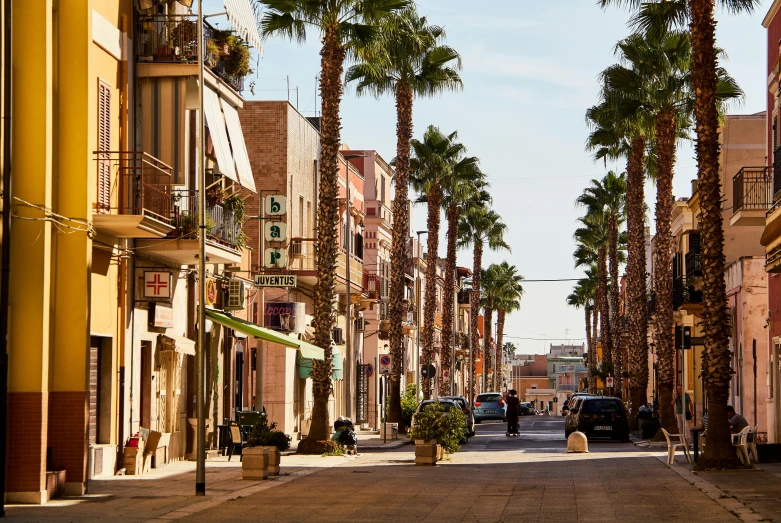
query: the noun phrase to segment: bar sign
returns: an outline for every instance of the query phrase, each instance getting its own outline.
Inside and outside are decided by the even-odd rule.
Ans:
[[[255,275],[255,287],[297,287],[297,277],[294,275]]]

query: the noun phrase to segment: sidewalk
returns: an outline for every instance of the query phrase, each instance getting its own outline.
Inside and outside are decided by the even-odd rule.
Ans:
[[[367,431],[355,430],[358,441],[358,452],[391,449],[396,449],[411,443],[411,440],[400,434],[395,440],[389,439],[383,440],[377,431]],[[284,455],[290,455],[295,453],[299,440],[291,441],[291,447],[289,451],[282,454]]]
[[[282,456],[280,475],[263,480],[242,480],[241,475],[241,463],[236,455],[230,462],[223,456],[206,462],[206,480],[207,496],[195,497],[195,463],[188,461],[175,462],[138,476],[113,476],[90,481],[88,496],[55,499],[43,506],[21,505],[6,505],[6,519],[13,521],[64,521],[71,522],[121,519],[126,522],[157,521],[170,521],[181,518],[188,518],[200,512],[234,500],[280,486],[323,469],[349,464],[355,457],[291,456]]]

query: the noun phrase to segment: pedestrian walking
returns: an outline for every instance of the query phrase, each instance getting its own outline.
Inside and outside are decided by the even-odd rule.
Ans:
[[[682,386],[678,385],[676,388],[676,394],[671,404],[675,406],[675,410],[676,418],[679,434],[682,434],[688,446],[690,442],[690,436],[687,429],[688,427],[688,421],[693,420],[692,407],[692,403],[688,393],[684,394],[682,390]]]
[[[506,399],[507,409],[506,414],[508,426],[507,431],[507,435],[518,435],[519,433],[518,421],[520,412],[520,401],[517,397],[517,391],[514,389],[510,389],[509,395]]]

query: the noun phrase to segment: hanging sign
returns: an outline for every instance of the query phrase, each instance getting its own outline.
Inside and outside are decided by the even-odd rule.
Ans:
[[[264,228],[264,232],[265,240],[271,242],[281,242],[287,240],[287,227],[286,223],[282,222],[278,222],[273,222],[265,223]]]
[[[297,287],[297,275],[255,275],[255,287]]]
[[[150,326],[160,328],[174,328],[174,316],[172,307],[170,307],[161,303],[154,303],[150,305],[149,314],[149,320]]]
[[[168,271],[144,271],[144,298],[171,298],[171,273]]]
[[[281,216],[286,214],[287,206],[286,197],[282,195],[272,195],[265,198],[265,213],[268,215],[277,216]]]
[[[206,297],[206,304],[210,306],[216,305],[218,292],[217,287],[217,281],[213,278],[207,278],[205,291]]]
[[[285,268],[287,265],[287,254],[284,249],[272,248],[266,248],[264,255],[264,267],[269,268]]]

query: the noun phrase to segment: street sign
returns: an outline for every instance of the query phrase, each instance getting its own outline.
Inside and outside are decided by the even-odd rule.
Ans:
[[[281,216],[286,214],[287,208],[287,204],[286,197],[282,195],[271,195],[265,198],[265,211],[267,215],[277,216]]]
[[[434,377],[436,373],[436,369],[434,365],[430,364],[426,365],[422,365],[420,372],[421,377],[425,378]]]
[[[612,388],[614,385],[614,378],[612,377],[606,377],[606,387],[608,388]]]
[[[443,372],[443,377],[447,379],[448,377],[449,379],[449,370],[447,369],[446,368]]]
[[[255,275],[255,287],[297,287],[297,275]]]
[[[367,377],[371,377],[373,374],[373,366],[370,364],[366,364],[364,368],[366,373]]]
[[[285,268],[287,265],[287,254],[284,249],[272,248],[266,248],[264,255],[264,267],[269,268]]]
[[[389,355],[381,355],[379,361],[380,365],[379,370],[380,373],[385,375],[390,374],[391,370],[391,359]]]
[[[678,349],[685,349],[683,350],[691,349],[692,344],[691,327],[689,326],[675,326],[675,348]]]
[[[269,222],[264,224],[264,236],[266,241],[273,242],[282,242],[287,240],[287,225],[283,222],[273,222]]]

